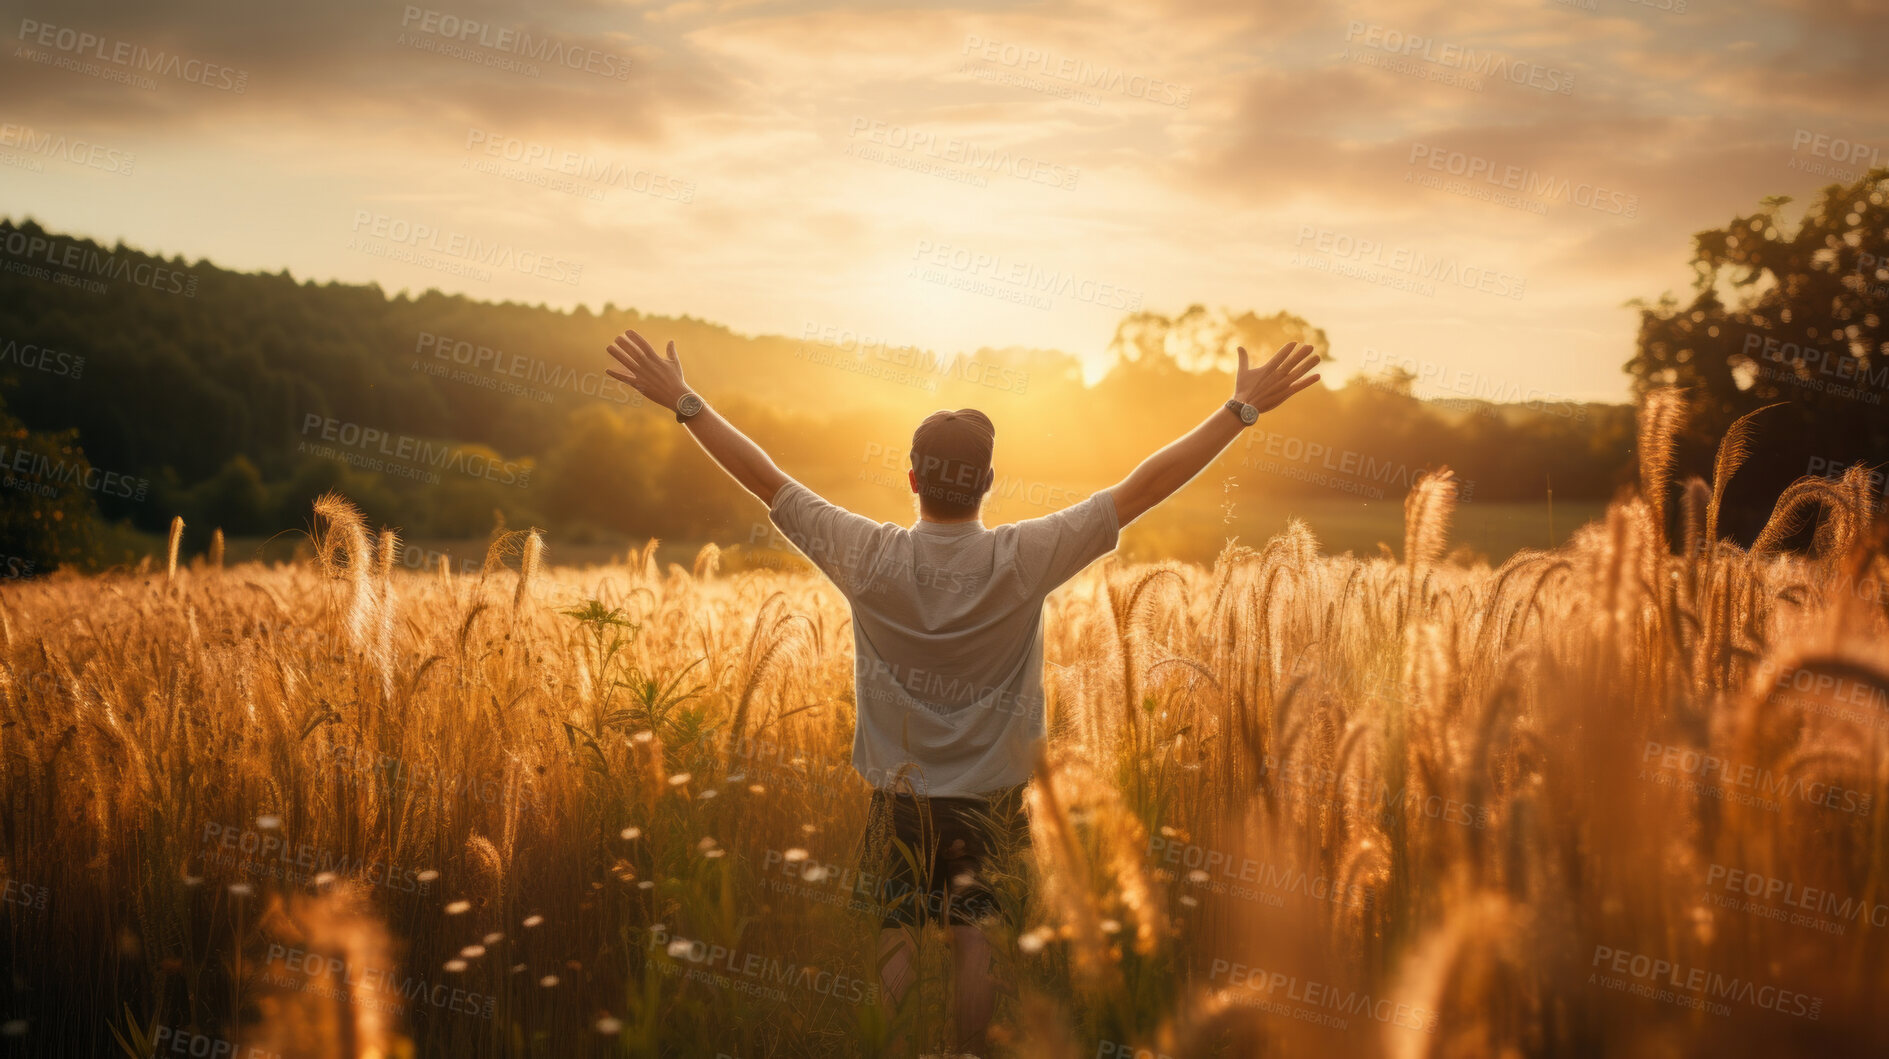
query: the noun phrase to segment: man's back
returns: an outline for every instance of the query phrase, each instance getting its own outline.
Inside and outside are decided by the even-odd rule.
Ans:
[[[1044,734],[1041,619],[1044,597],[1117,543],[1116,506],[1106,491],[1049,516],[987,530],[980,522],[920,522],[911,528],[873,522],[829,503],[796,482],[778,490],[770,513],[776,527],[831,578],[852,605],[856,658],[857,715],[854,763],[875,787],[889,787],[908,779],[915,791],[935,796],[970,796],[1028,781],[1032,742]]]
[[[996,849],[1027,840],[1022,792],[1030,778],[1032,744],[1044,734],[1041,615],[1044,596],[1115,545],[1120,530],[1196,476],[1261,414],[1318,381],[1311,349],[1290,341],[1260,368],[1250,368],[1246,348],[1237,348],[1234,397],[1107,490],[1057,514],[988,531],[972,520],[993,484],[994,423],[978,409],[934,411],[914,430],[910,483],[924,519],[911,529],[876,523],[827,503],[783,473],[764,451],[687,388],[673,341],[663,357],[635,331],[626,331],[608,350],[623,370],[609,373],[677,416],[723,469],[770,508],[772,521],[839,586],[853,607],[856,655],[855,764],[875,787],[868,819],[868,861],[883,909],[877,964],[894,1017],[919,968],[916,928],[938,919],[952,926],[957,1051],[982,1051],[995,1001],[994,950],[981,925],[1005,913],[987,870]],[[905,1054],[907,1043],[894,1036],[886,1053]],[[927,799],[895,793],[905,783]]]

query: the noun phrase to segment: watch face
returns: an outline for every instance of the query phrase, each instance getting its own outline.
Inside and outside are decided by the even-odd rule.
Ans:
[[[1243,423],[1250,425],[1256,422],[1259,414],[1258,409],[1252,405],[1242,404],[1240,411],[1240,417]]]
[[[701,410],[703,402],[699,396],[691,393],[685,395],[678,401],[677,412],[683,416],[693,416]]]

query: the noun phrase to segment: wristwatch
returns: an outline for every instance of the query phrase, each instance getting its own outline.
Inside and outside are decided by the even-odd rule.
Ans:
[[[1242,402],[1235,398],[1228,401],[1225,407],[1236,415],[1243,425],[1249,426],[1255,423],[1259,416],[1259,410],[1253,406]]]
[[[703,400],[697,395],[692,392],[685,392],[679,399],[676,406],[676,418],[679,423],[683,423],[700,412],[704,406]]]

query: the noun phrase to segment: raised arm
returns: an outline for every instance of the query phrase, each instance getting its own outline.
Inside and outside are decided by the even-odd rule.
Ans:
[[[771,507],[777,491],[790,480],[761,448],[704,402],[699,411],[684,420],[691,434],[716,463],[738,483]],[[657,355],[647,340],[633,330],[628,330],[606,349],[625,370],[608,370],[608,374],[631,386],[657,406],[675,411],[682,397],[689,392],[672,340],[667,345],[667,357]]]
[[[1225,405],[1209,414],[1198,426],[1144,460],[1127,477],[1109,490],[1115,502],[1118,524],[1124,526],[1170,496],[1210,464],[1249,422]],[[1254,416],[1270,410],[1319,380],[1319,375],[1306,375],[1319,361],[1310,345],[1287,343],[1269,362],[1257,368],[1249,368],[1247,350],[1239,347],[1234,399],[1255,409]]]

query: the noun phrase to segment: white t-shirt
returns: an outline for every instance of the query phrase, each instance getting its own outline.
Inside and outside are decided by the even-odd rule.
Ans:
[[[874,787],[891,788],[908,778],[914,792],[937,797],[969,797],[1029,781],[1034,743],[1044,736],[1042,609],[1046,595],[1117,544],[1119,526],[1113,499],[1107,490],[1048,516],[988,529],[979,522],[879,524],[830,503],[791,480],[777,492],[769,516],[787,539],[831,579],[852,606],[855,649],[856,723],[853,764]]]

